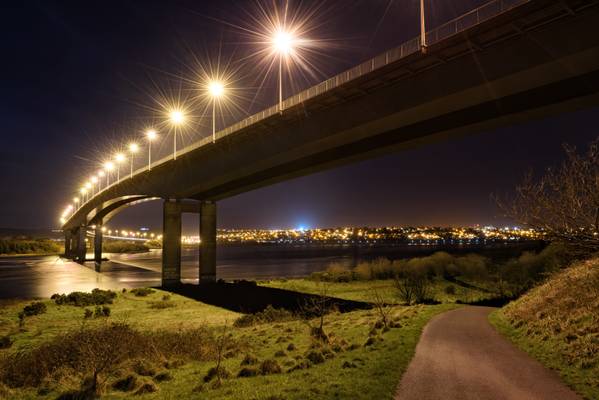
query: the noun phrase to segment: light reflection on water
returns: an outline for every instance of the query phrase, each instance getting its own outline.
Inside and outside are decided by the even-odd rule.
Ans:
[[[0,298],[20,297],[25,298],[48,297],[55,293],[67,293],[73,291],[89,291],[95,288],[118,290],[125,288],[153,286],[160,286],[161,268],[161,250],[154,250],[148,253],[128,254],[106,254],[110,261],[104,262],[97,271],[93,262],[87,262],[84,266],[55,256],[0,258]],[[228,280],[235,279],[267,279],[271,278],[305,276],[325,268],[331,261],[338,261],[350,265],[352,261],[349,256],[340,256],[290,257],[270,257],[250,249],[241,251],[229,250],[220,253],[217,263],[217,277]],[[197,283],[198,277],[199,251],[183,249],[181,271],[183,281],[189,283]],[[94,256],[90,253],[88,259]]]

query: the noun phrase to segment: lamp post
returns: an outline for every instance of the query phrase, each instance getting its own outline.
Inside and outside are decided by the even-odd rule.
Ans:
[[[86,202],[86,197],[87,189],[85,187],[81,187],[83,188],[80,188],[80,193],[82,196],[82,201],[83,203]]]
[[[98,177],[94,175],[94,176],[91,177],[90,180],[92,188],[92,196],[96,195],[95,194],[95,189],[96,185],[98,182]]]
[[[217,100],[223,96],[225,91],[224,84],[220,81],[216,80],[212,80],[208,86],[208,90],[209,94],[212,99],[212,140],[214,144],[216,138],[215,133],[216,135],[216,104]]]
[[[293,35],[281,28],[272,36],[271,42],[274,52],[278,54],[279,60],[278,82],[279,90],[279,112],[283,112],[283,84],[282,80],[283,70],[283,59],[293,52],[296,40]]]
[[[420,37],[420,41],[421,51],[425,51],[427,45],[426,40],[425,18],[424,0],[420,0],[420,26],[421,30]]]
[[[117,166],[117,182],[120,182],[120,164],[124,162],[126,159],[123,153],[118,153],[115,155],[115,159]]]
[[[74,197],[73,200],[74,203],[76,208],[78,209],[80,201],[81,200],[77,197]]]
[[[183,124],[185,120],[185,116],[183,112],[181,110],[173,109],[169,114],[169,119],[171,123],[174,127],[173,146],[174,151],[173,152],[173,159],[176,160],[177,142],[177,127],[182,124]]]
[[[104,165],[104,170],[106,171],[106,175],[107,179],[106,187],[110,186],[110,173],[113,169],[114,171],[114,163],[111,161],[107,161]]]
[[[97,174],[98,180],[99,180],[98,187],[101,192],[102,189],[101,185],[102,183],[102,179],[106,174],[104,170],[102,169],[100,169]]]
[[[130,160],[130,178],[132,178],[133,174],[133,166],[134,156],[139,150],[139,146],[135,143],[131,143],[129,144]]]
[[[146,131],[146,137],[148,141],[148,171],[152,170],[151,169],[151,155],[152,143],[157,137],[157,133],[154,129],[150,129]]]

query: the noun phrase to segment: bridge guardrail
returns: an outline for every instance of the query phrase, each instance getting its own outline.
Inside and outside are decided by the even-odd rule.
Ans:
[[[420,35],[350,69],[340,73],[318,84],[289,97],[283,101],[283,109],[287,109],[300,104],[310,99],[399,60],[420,51]],[[427,45],[434,44],[451,37],[514,8],[530,2],[532,0],[493,0],[471,11],[441,25],[425,33]],[[221,139],[239,130],[259,122],[279,113],[279,105],[274,105],[233,124],[217,132],[216,139]],[[211,137],[204,137],[198,141],[178,151],[176,155],[181,155],[213,142]],[[172,159],[172,157],[168,156],[152,163],[152,168]],[[96,196],[120,182],[115,182],[109,186],[97,192]],[[135,171],[134,175],[148,171],[146,166]]]

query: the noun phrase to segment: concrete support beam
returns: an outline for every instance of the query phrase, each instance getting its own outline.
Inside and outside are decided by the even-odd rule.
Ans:
[[[85,239],[86,237],[86,226],[80,226],[76,232],[77,239],[76,243],[75,256],[75,260],[79,263],[84,263],[86,259],[86,253],[87,251]]]
[[[162,264],[162,284],[164,287],[180,285],[181,253],[181,205],[179,201],[165,199],[163,206],[163,241]]]
[[[216,280],[216,203],[212,201],[202,201],[200,205],[200,257],[199,284],[215,282]]]
[[[72,234],[70,230],[65,230],[64,233],[65,237],[64,246],[64,255],[67,259],[72,257]]]
[[[96,265],[98,266],[101,264],[102,260],[102,252],[103,236],[102,225],[101,223],[97,223],[95,227],[94,246],[94,260]]]

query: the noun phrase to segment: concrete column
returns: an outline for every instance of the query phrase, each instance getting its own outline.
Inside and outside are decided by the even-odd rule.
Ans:
[[[71,248],[72,244],[72,234],[70,230],[65,230],[64,232],[65,236],[64,247],[65,248],[64,252],[64,256],[67,258],[71,258],[72,254]]]
[[[76,254],[75,255],[75,260],[80,263],[85,263],[87,249],[85,240],[86,236],[86,226],[80,226],[77,230],[76,237],[77,235],[77,246],[75,250]]]
[[[102,252],[103,236],[102,225],[103,224],[99,223],[95,225],[94,247],[94,258],[95,264],[99,266],[101,264],[102,260]]]
[[[162,257],[162,283],[163,287],[180,285],[181,249],[181,204],[177,201],[166,199],[163,205],[163,235],[162,240],[163,244]]]
[[[205,283],[216,282],[216,203],[211,201],[202,201],[200,205],[200,263],[199,280],[200,284]]]

